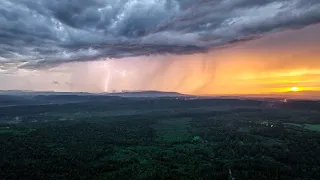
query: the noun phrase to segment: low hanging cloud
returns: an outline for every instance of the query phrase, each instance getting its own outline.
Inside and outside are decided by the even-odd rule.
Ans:
[[[158,54],[187,54],[206,51],[212,47],[218,47],[259,37],[272,32],[299,28],[320,22],[320,0],[203,0],[199,1],[193,0],[93,0],[89,1],[77,0],[60,1],[44,0],[1,0],[0,5],[0,69],[5,69],[9,67],[32,68],[50,66],[67,62],[88,61],[103,58],[117,58]]]

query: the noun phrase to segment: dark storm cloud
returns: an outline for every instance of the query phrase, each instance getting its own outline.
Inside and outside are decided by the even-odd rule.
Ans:
[[[101,58],[118,58],[132,56],[169,53],[181,54],[205,51],[210,47],[222,46],[263,35],[271,32],[302,27],[320,22],[320,1],[316,0],[219,0],[212,1],[208,0],[195,1],[191,0],[92,0],[88,1],[76,0],[53,1],[49,0],[1,0],[0,5],[0,65],[4,66],[9,63],[22,67],[40,67],[53,65],[66,62],[95,60]]]

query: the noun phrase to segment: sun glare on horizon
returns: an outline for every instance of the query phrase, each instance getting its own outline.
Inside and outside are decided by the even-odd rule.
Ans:
[[[291,86],[290,91],[295,92],[299,91],[299,88],[297,87],[292,87]]]

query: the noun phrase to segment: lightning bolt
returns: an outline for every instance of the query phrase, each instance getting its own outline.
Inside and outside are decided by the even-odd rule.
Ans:
[[[110,91],[110,87],[109,86],[112,76],[114,73],[119,74],[120,74],[121,77],[127,77],[127,70],[123,69],[119,69],[114,66],[109,62],[105,62],[103,66],[106,70],[105,70],[106,72],[106,76],[104,86],[104,92],[108,92]]]

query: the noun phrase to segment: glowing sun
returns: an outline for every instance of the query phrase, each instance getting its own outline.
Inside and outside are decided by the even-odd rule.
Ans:
[[[295,92],[299,91],[299,88],[297,87],[292,87],[291,86],[290,91]]]

